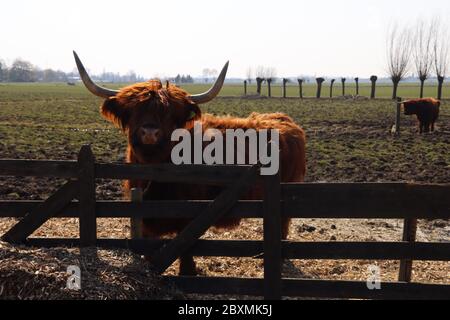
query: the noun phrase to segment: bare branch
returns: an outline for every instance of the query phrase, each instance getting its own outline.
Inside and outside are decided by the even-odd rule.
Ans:
[[[409,70],[410,61],[411,55],[411,46],[412,42],[411,29],[407,27],[399,28],[398,25],[394,25],[388,32],[387,41],[387,50],[388,70],[391,78],[394,83],[398,83],[405,77]]]
[[[426,22],[423,20],[419,20],[412,36],[413,46],[413,58],[416,72],[418,76],[421,81],[425,81],[430,75],[433,63],[433,47],[434,31],[435,27],[433,22]]]
[[[442,23],[439,18],[435,18],[433,23],[434,27],[434,34],[435,34],[432,46],[433,48],[433,56],[436,75],[438,78],[445,78],[448,71],[449,61],[449,45],[448,43],[450,39],[448,29],[446,25]]]

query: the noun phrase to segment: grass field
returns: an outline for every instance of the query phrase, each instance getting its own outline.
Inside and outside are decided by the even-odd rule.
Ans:
[[[373,100],[285,99],[250,99],[223,97],[201,106],[203,111],[219,115],[230,114],[244,117],[252,112],[284,112],[291,116],[307,133],[307,182],[337,181],[362,182],[385,181],[412,181],[424,183],[450,183],[450,105],[448,101],[443,102],[436,132],[418,136],[415,118],[401,115],[402,132],[399,137],[391,135],[390,130],[394,123],[395,111],[394,103],[388,99]],[[106,162],[123,161],[126,141],[120,132],[99,116],[100,99],[92,96],[80,85],[73,87],[62,84],[0,84],[0,158],[75,159],[82,144],[91,144],[97,160]],[[290,233],[290,239],[304,241],[387,241],[400,240],[402,223],[398,221],[335,220],[304,219],[293,223]],[[347,279],[364,279],[368,261],[293,261],[284,266],[285,276],[292,277]],[[63,181],[54,179],[14,178],[0,177],[0,199],[44,199]],[[262,276],[261,261],[250,259],[217,258],[205,259],[198,258],[202,274],[222,276]],[[414,279],[429,282],[449,282],[450,267],[448,263],[416,262],[414,266]],[[255,239],[261,236],[262,226],[260,221],[244,221],[238,230],[227,232],[208,231],[204,238],[239,239]],[[450,226],[448,222],[420,221],[418,239],[422,241],[450,241]],[[77,236],[77,219],[67,219],[63,222],[52,220],[36,232],[38,236],[61,237]],[[129,233],[128,220],[100,219],[98,233],[100,237],[127,237]],[[120,199],[122,194],[120,181],[99,181],[97,188],[98,199]],[[398,266],[396,261],[377,262],[384,272],[382,281],[395,280]],[[222,92],[223,96],[240,95],[242,87],[226,86]],[[0,219],[0,235],[14,223],[14,219]],[[400,94],[413,97],[416,89],[404,86]],[[192,93],[203,91],[205,86],[188,86]],[[305,95],[313,95],[314,86],[306,86]],[[274,95],[280,95],[279,89],[274,89]],[[174,274],[175,265],[167,273]],[[294,95],[297,89],[292,87],[290,92]],[[444,92],[449,93],[448,86]]]
[[[15,99],[29,97],[42,98],[55,97],[53,98],[69,96],[81,98],[85,96],[86,90],[82,84],[72,87],[62,83],[58,84],[44,84],[40,83],[28,84],[10,84],[0,83],[0,99]],[[419,96],[419,84],[401,83],[398,92],[398,96],[405,98],[415,98]],[[243,85],[235,84],[227,84],[222,88],[220,96],[241,96],[245,93]],[[388,84],[380,83],[377,85],[376,98],[391,98],[392,94],[392,86]],[[182,87],[193,94],[203,92],[209,89],[210,84],[184,84]],[[303,93],[304,97],[316,97],[316,85],[311,83],[307,83],[303,85]],[[289,83],[287,86],[287,97],[299,97],[299,89],[297,84]],[[425,96],[435,97],[437,94],[437,86],[434,84],[426,84],[424,91]],[[359,93],[360,95],[369,97],[371,88],[369,83],[360,84]],[[280,83],[272,84],[272,97],[282,97],[282,88]],[[349,81],[346,85],[346,95],[356,95],[356,85]],[[324,82],[322,89],[322,98],[328,98],[330,93],[330,86],[329,82]],[[336,82],[333,88],[333,96],[336,97],[342,95],[342,88],[340,83]],[[450,83],[444,83],[443,94],[443,99],[450,99]],[[256,85],[252,84],[248,86],[248,95],[256,94]],[[125,84],[105,84],[104,86],[115,89],[127,85]],[[267,95],[267,85],[263,83],[262,90],[262,95]]]
[[[420,87],[416,84],[411,84],[401,84],[398,91],[398,96],[405,98],[414,98],[419,97]],[[228,96],[239,96],[244,94],[244,89],[243,85],[226,85],[222,90],[221,95]],[[376,98],[391,98],[392,94],[392,86],[388,84],[384,84],[380,83],[377,87],[376,94]],[[304,97],[316,97],[316,92],[317,88],[315,84],[308,83],[303,85],[303,93]],[[208,85],[194,84],[196,85],[184,85],[183,87],[190,92],[195,93],[202,92],[208,89]],[[299,88],[297,84],[289,83],[287,86],[287,97],[299,97]],[[431,84],[424,87],[424,96],[437,97],[437,86]],[[280,83],[276,83],[271,85],[271,92],[273,97],[282,97],[282,87]],[[363,83],[359,87],[359,95],[370,97],[371,85]],[[354,83],[348,82],[345,86],[345,91],[346,95],[356,95],[356,87]],[[328,98],[330,94],[330,86],[329,82],[325,82],[322,87],[321,98]],[[333,88],[333,98],[342,95],[342,88],[341,84],[336,82]],[[443,98],[446,99],[450,98],[450,85],[447,83],[443,90]],[[248,86],[248,94],[256,94],[256,86],[252,84]],[[267,95],[267,85],[263,83],[262,90],[262,95]]]
[[[245,116],[254,111],[263,112],[280,111],[288,114],[305,129],[308,137],[308,181],[351,181],[408,180],[444,182],[450,182],[449,110],[447,102],[443,103],[438,124],[439,131],[434,134],[426,136],[416,135],[415,119],[402,115],[403,135],[399,138],[392,137],[389,131],[394,121],[394,103],[389,100],[356,100],[303,99],[266,99],[250,100],[238,98],[226,98],[215,100],[208,104],[202,106],[202,110],[220,115],[227,114]],[[106,161],[122,159],[125,146],[125,140],[118,131],[100,117],[98,110],[101,100],[93,96],[81,85],[73,87],[62,84],[17,84],[9,85],[1,84],[0,89],[0,157],[35,157],[39,158],[52,157],[74,158],[80,146],[85,143],[92,143],[94,151],[99,159]],[[203,90],[202,86],[187,87],[192,93]],[[223,94],[228,95],[231,90],[235,87],[225,87]]]

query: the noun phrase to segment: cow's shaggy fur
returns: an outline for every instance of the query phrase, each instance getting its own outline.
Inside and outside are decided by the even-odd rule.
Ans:
[[[173,85],[168,84],[164,87],[159,80],[140,83],[124,88],[115,96],[106,100],[101,107],[101,112],[103,116],[117,125],[128,135],[127,162],[134,163],[171,163],[170,155],[175,143],[170,141],[171,133],[178,128],[189,129],[192,135],[194,121],[200,121],[204,131],[211,128],[217,129],[223,132],[227,129],[277,129],[279,133],[280,161],[280,176],[282,182],[300,182],[304,180],[306,169],[305,148],[306,140],[304,131],[288,116],[282,113],[273,113],[267,114],[253,113],[246,118],[238,118],[229,116],[217,117],[210,114],[202,114],[198,106],[192,102],[187,92]],[[176,183],[159,183],[142,180],[131,180],[126,182],[124,190],[128,191],[135,186],[145,189],[144,200],[193,200],[214,199],[220,192],[222,188],[217,187],[197,185],[188,185]],[[147,237],[156,237],[181,231],[189,221],[180,219],[176,220],[170,219],[165,220],[144,219],[143,234]],[[164,141],[156,146],[144,146],[134,143],[134,133],[143,121],[157,122],[164,133]],[[195,274],[195,264],[191,257],[181,257],[180,273],[189,274]],[[232,228],[238,226],[241,219],[231,218],[226,218],[217,222],[215,227],[222,228]],[[244,199],[261,199],[263,195],[261,188],[255,187],[245,195]],[[284,239],[288,236],[289,219],[285,218],[283,222],[282,235]]]
[[[422,133],[424,132],[427,133],[435,129],[435,123],[437,120],[439,115],[440,101],[433,98],[423,98],[419,99],[414,99],[403,102],[404,107],[404,111],[405,115],[416,115],[419,123],[419,132]]]

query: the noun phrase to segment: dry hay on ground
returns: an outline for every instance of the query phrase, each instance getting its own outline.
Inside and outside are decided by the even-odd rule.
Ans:
[[[288,240],[297,241],[401,241],[403,222],[400,220],[366,219],[293,219]],[[375,264],[381,268],[381,282],[397,281],[399,261],[339,260],[288,260],[283,264],[283,276],[289,278],[355,280],[366,281],[368,274],[368,265]],[[215,257],[195,257],[201,276],[213,276],[252,277],[259,278],[263,277],[263,263],[262,259]],[[413,282],[440,283],[450,284],[450,262],[414,261],[413,266]],[[211,229],[201,238],[210,240],[221,239],[261,240],[263,232],[262,220],[258,219],[245,219],[237,229],[228,231]],[[450,223],[446,220],[419,220],[417,236],[417,240],[423,242],[450,242]],[[52,219],[36,231],[32,236],[41,237],[78,237],[78,219],[63,219]],[[124,238],[129,237],[129,219],[98,219],[98,236],[104,238]],[[232,298],[244,299],[247,297],[235,296],[187,295],[187,298],[203,299]],[[0,235],[15,223],[15,219],[0,219]],[[178,271],[178,262],[176,262],[164,274],[169,275],[176,275]],[[143,272],[147,266],[143,263],[135,266],[141,269],[136,272]],[[147,298],[158,299],[162,296],[154,295]],[[136,292],[128,292],[131,298]]]
[[[449,135],[450,129],[448,106],[444,102],[436,133],[418,136],[415,117],[402,117],[402,134],[396,138],[388,132],[395,121],[394,103],[388,100],[373,100],[361,102],[352,96],[345,99],[271,99],[255,97],[218,99],[204,107],[205,112],[245,116],[254,111],[264,112],[279,111],[288,113],[305,129],[308,137],[307,158],[308,167],[307,182],[389,182],[450,183]],[[79,100],[74,99],[73,105],[67,100],[55,100],[54,104],[39,105],[39,117],[32,113],[28,99],[23,105],[11,101],[10,113],[3,116],[0,134],[3,138],[0,149],[3,158],[76,160],[80,144],[92,143],[96,159],[103,162],[124,161],[125,139],[111,127],[99,119],[97,101],[93,99],[81,113]],[[300,219],[294,221],[288,239],[296,241],[400,241],[402,224],[400,220],[338,220]],[[292,260],[284,264],[284,276],[318,279],[364,279],[367,275],[367,266],[371,263],[377,263],[381,268],[383,281],[395,281],[398,273],[398,261],[344,261]],[[43,200],[50,195],[63,183],[63,179],[23,177],[0,177],[0,200]],[[261,277],[263,272],[261,259],[214,258],[196,258],[202,275],[212,276]],[[450,283],[450,264],[446,262],[415,262],[413,269],[413,281]],[[262,222],[255,220],[245,220],[237,230],[220,232],[208,231],[204,238],[211,239],[262,239]],[[51,219],[32,236],[41,237],[78,237],[78,219]],[[418,241],[450,242],[450,221],[439,220],[433,221],[419,220]],[[98,219],[98,236],[104,238],[129,238],[129,219]],[[120,181],[98,179],[97,200],[116,200],[122,198],[122,189]],[[0,236],[15,223],[16,219],[0,218]],[[178,268],[176,263],[167,270],[166,274],[175,274]],[[58,114],[58,108],[65,108],[62,116],[55,118]],[[200,298],[212,296],[195,296]]]
[[[0,299],[25,299],[29,300],[70,299],[162,299],[183,298],[183,294],[173,287],[161,284],[159,279],[150,270],[148,265],[139,257],[125,250],[96,250],[92,248],[85,249],[65,248],[39,249],[20,246],[13,246],[0,241]],[[66,285],[68,277],[67,268],[71,265],[79,266],[81,270],[81,291],[68,289]]]

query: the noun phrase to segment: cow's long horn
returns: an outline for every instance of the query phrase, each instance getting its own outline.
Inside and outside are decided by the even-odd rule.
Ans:
[[[97,85],[92,81],[85,69],[83,65],[76,52],[74,50],[73,52],[74,56],[77,67],[81,78],[84,84],[89,91],[95,95],[104,98],[108,98],[116,95],[119,91],[115,90],[108,89]]]
[[[226,75],[229,63],[228,61],[227,61],[217,79],[212,87],[207,91],[203,93],[194,95],[191,95],[191,99],[197,104],[200,104],[208,102],[215,98],[219,93],[223,85]]]

